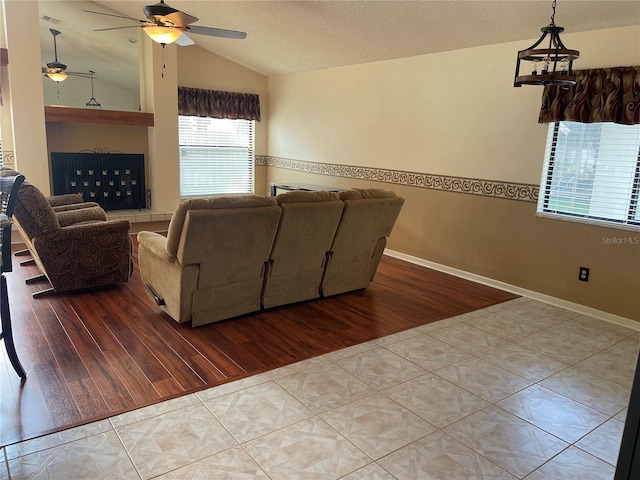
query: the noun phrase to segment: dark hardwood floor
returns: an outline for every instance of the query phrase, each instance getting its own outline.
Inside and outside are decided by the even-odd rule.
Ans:
[[[23,280],[38,273],[36,266],[19,266],[26,257],[14,257],[14,272],[7,275],[12,318],[17,351],[29,377],[23,384],[12,369],[3,346],[0,358],[0,446],[97,420],[349,346],[512,299],[515,295],[385,256],[374,281],[368,289],[194,328],[189,324],[178,324],[159,310],[145,291],[137,269],[128,283],[96,291],[46,296],[33,300],[32,292],[46,288],[48,283],[28,285]]]

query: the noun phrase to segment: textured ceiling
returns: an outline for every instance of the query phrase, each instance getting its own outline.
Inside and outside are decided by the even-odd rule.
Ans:
[[[550,23],[551,1],[526,0],[514,1],[395,1],[277,1],[265,0],[243,1],[209,1],[167,0],[168,5],[199,17],[198,25],[245,31],[248,35],[245,40],[230,40],[191,34],[198,46],[269,76],[398,58],[483,45],[537,38],[540,28]],[[57,26],[41,21],[45,41],[43,55],[51,41],[47,29],[53,26],[64,33],[59,38],[59,57],[64,53],[68,58],[76,58],[75,50],[85,48],[92,61],[109,66],[109,60],[124,59],[137,55],[137,47],[128,42],[141,29],[135,28],[105,32],[93,32],[94,28],[134,24],[127,20],[88,14],[80,9],[101,10],[97,2],[74,1],[41,1],[40,12],[61,20]],[[640,24],[640,1],[596,1],[560,0],[557,5],[556,24],[565,27],[567,33]],[[136,18],[143,18],[142,7],[156,1],[144,0],[113,1],[103,0],[102,4]],[[63,50],[65,40],[71,43]]]

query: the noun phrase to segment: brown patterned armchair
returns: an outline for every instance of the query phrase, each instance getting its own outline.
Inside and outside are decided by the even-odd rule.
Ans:
[[[100,205],[95,202],[85,202],[81,194],[75,193],[63,194],[50,196],[46,197],[47,201],[56,213],[72,210],[96,207]],[[22,174],[6,166],[0,166],[0,177],[15,177]],[[94,220],[104,220],[103,215],[98,215]]]
[[[106,213],[98,206],[89,206],[56,212],[47,199],[35,186],[25,181],[19,190],[14,210],[15,223],[41,272],[51,284],[52,288],[34,294],[34,298],[50,291],[61,292],[93,288],[128,281],[133,271],[132,248],[129,232],[130,224],[125,220],[114,220],[106,221]]]

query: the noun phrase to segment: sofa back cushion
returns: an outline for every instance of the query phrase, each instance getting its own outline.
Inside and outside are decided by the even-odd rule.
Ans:
[[[54,211],[41,191],[29,182],[25,181],[21,186],[17,197],[17,201],[14,208],[14,217],[26,235],[31,239],[39,235],[45,234],[56,230],[60,228],[58,220]]]
[[[323,267],[325,254],[329,251],[344,205],[337,193],[322,191],[294,191],[287,193],[281,194],[276,197],[282,209],[279,228],[270,258],[271,262],[271,275],[278,275],[316,268]]]
[[[170,256],[178,256],[178,248],[180,244],[187,213],[190,211],[201,210],[218,210],[257,207],[273,207],[278,205],[274,197],[265,197],[254,195],[240,195],[236,196],[231,196],[191,199],[181,202],[174,212],[169,225],[167,237],[167,251]]]
[[[341,221],[332,245],[332,261],[345,263],[372,258],[380,239],[384,239],[390,235],[404,201],[401,197],[397,197],[394,192],[380,189],[352,189],[339,193],[340,198],[344,201],[344,208]]]

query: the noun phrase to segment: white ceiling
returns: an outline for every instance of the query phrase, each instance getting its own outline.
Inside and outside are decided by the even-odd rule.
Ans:
[[[238,1],[166,0],[172,7],[192,14],[199,18],[197,25],[245,31],[248,35],[245,40],[231,40],[192,34],[192,38],[198,46],[269,76],[398,58],[496,43],[524,40],[522,48],[528,47],[527,40],[539,37],[540,28],[550,23],[551,0],[487,1],[366,0],[346,1],[286,1],[268,0]],[[40,0],[40,13],[61,20],[56,26],[41,19],[41,33],[43,37],[43,64],[53,59],[52,40],[48,28],[54,27],[63,33],[58,38],[58,58],[72,70],[86,71],[90,68],[107,77],[118,68],[121,79],[137,74],[137,45],[129,42],[140,34],[140,27],[104,32],[93,32],[95,28],[135,25],[129,20],[84,13],[82,9],[107,12],[97,2]],[[557,5],[556,24],[565,27],[567,33],[640,24],[640,1],[590,0],[560,0]],[[156,0],[102,0],[102,4],[135,18],[143,19],[142,8]]]

